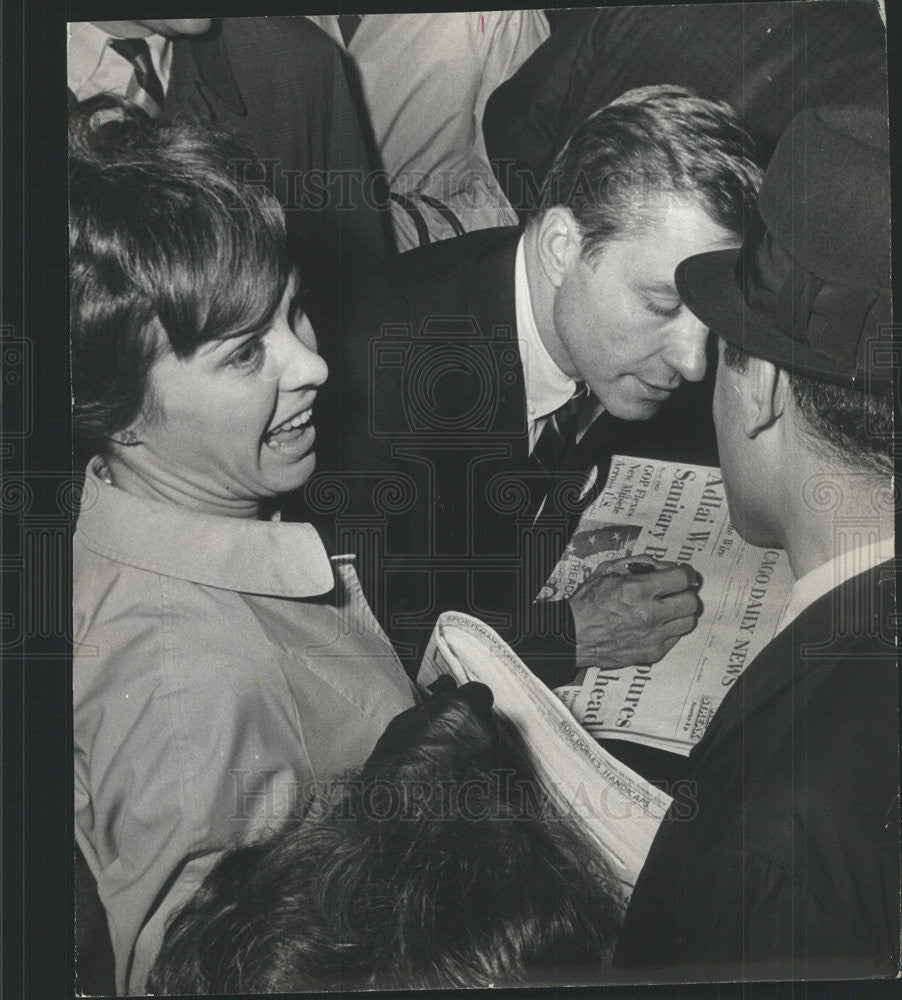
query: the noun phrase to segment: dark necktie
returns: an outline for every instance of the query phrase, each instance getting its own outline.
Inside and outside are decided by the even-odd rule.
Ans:
[[[132,65],[137,91],[133,98],[134,102],[153,118],[159,118],[162,114],[165,101],[165,96],[161,82],[153,66],[149,45],[144,38],[111,39],[110,46],[118,55],[124,58]]]
[[[552,475],[565,468],[565,461],[571,457],[575,444],[578,411],[588,396],[584,385],[575,392],[565,404],[549,416],[532,452],[532,456],[545,472]]]
[[[339,14],[338,19],[339,26],[346,48],[350,45],[351,41],[359,26],[363,15],[355,14]]]
[[[578,443],[576,439],[580,413],[585,420],[591,418],[598,409],[598,404],[584,385],[567,403],[550,417],[533,449],[532,458],[547,477],[544,487],[537,483],[534,492],[535,514],[534,527],[542,526],[562,517],[566,518],[568,538],[575,527],[581,512],[596,496],[598,487],[597,464],[601,457],[602,443],[605,436],[603,413],[586,428]],[[556,502],[551,502],[553,494]]]

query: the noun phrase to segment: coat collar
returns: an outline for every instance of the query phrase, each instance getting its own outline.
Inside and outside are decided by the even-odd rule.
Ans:
[[[517,247],[522,234],[518,228],[504,227],[497,230],[497,237],[488,241],[474,256],[470,271],[471,279],[468,283],[468,305],[472,315],[478,317],[485,336],[492,336],[497,331],[508,331],[505,335],[511,337],[515,348],[517,343],[516,307],[515,298],[515,268]]]
[[[192,512],[167,503],[136,497],[107,483],[99,474],[96,458],[87,468],[75,541],[107,559],[143,570],[215,588],[264,595],[299,598],[325,594],[334,588],[334,573],[326,551],[313,525],[250,520]]]
[[[503,342],[510,344],[510,357],[517,359],[511,366],[505,365],[498,386],[498,411],[503,422],[513,421],[521,433],[514,446],[514,460],[521,465],[526,459],[528,440],[526,432],[526,397],[525,380],[518,338],[515,287],[515,269],[517,248],[522,234],[518,228],[504,227],[496,230],[496,237],[490,240],[474,255],[467,284],[467,306],[470,315],[477,317],[482,335],[496,344]],[[502,358],[509,353],[506,349],[498,356]]]
[[[247,116],[247,109],[234,76],[228,53],[223,22],[221,20],[211,33],[205,36],[176,39],[174,44],[173,59],[173,75],[186,59],[193,62],[199,82],[235,114],[242,117]]]
[[[895,655],[888,645],[884,654],[878,656],[864,644],[870,640],[871,646],[880,634],[880,621],[888,621],[888,601],[893,601],[895,576],[893,562],[889,561],[860,574],[827,593],[805,609],[764,648],[736,682],[719,707],[701,741],[691,752],[690,759],[694,762],[711,752],[716,752],[720,745],[742,729],[749,719],[764,710],[794,685],[804,684],[809,676],[832,665],[846,665],[855,661],[857,652],[862,667],[895,660]],[[839,617],[846,617],[846,629],[838,626]]]

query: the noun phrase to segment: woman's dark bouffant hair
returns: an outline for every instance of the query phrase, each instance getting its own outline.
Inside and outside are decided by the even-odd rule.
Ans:
[[[69,117],[69,157],[70,308],[75,432],[82,440],[98,445],[131,423],[148,403],[148,374],[159,350],[168,346],[179,357],[189,356],[203,343],[264,320],[278,302],[287,275],[284,220],[280,206],[262,185],[262,172],[253,154],[228,131],[211,126],[154,123],[105,95],[88,103]]]
[[[156,995],[288,992],[332,988],[462,988],[531,981],[577,968],[590,980],[608,960],[619,922],[609,870],[597,852],[553,806],[539,789],[526,752],[514,733],[501,730],[491,711],[491,693],[483,685],[471,684],[438,696],[394,719],[363,769],[309,795],[301,815],[269,840],[232,850],[221,859],[196,894],[172,919],[148,985]]]

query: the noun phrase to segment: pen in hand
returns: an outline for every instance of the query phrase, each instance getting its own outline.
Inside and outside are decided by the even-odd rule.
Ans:
[[[690,564],[686,563],[654,565],[654,563],[635,560],[631,560],[622,564],[627,574],[640,576],[654,573],[663,570],[667,570],[676,567],[684,568],[688,573],[690,580],[689,587],[697,587],[701,582],[697,574]]]

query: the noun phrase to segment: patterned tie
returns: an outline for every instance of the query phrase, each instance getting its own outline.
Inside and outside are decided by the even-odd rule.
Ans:
[[[161,82],[153,66],[149,45],[144,38],[126,38],[124,39],[112,39],[109,44],[114,51],[132,65],[135,85],[129,88],[129,98],[152,118],[159,118],[162,114],[165,101],[165,96]]]
[[[537,527],[563,515],[549,500],[555,487],[567,481],[569,502],[565,515],[567,522],[567,538],[578,522],[580,511],[593,500],[596,493],[599,451],[603,435],[599,433],[601,421],[597,417],[585,431],[578,443],[576,439],[580,415],[589,420],[601,408],[585,386],[581,386],[566,404],[548,418],[531,456],[547,477],[545,485],[536,484],[540,492],[533,491],[535,510],[533,525]],[[578,509],[570,508],[578,498]]]
[[[565,460],[574,448],[578,413],[588,394],[586,386],[580,386],[565,404],[549,416],[532,452],[532,456],[545,472],[551,475],[563,468]]]

